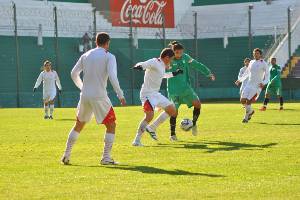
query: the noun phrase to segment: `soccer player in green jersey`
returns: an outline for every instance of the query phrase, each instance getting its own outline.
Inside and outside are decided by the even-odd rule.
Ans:
[[[281,68],[280,66],[276,64],[276,58],[271,58],[270,77],[270,81],[267,86],[265,94],[265,97],[263,105],[260,110],[262,111],[266,111],[267,105],[269,101],[269,99],[271,95],[275,95],[279,98],[280,102],[280,110],[283,110],[283,100],[282,93],[281,74]]]
[[[207,77],[209,77],[213,82],[215,79],[215,77],[210,70],[210,69],[203,64],[195,60],[190,56],[188,54],[184,53],[184,49],[183,45],[175,41],[170,43],[170,45],[173,50],[175,54],[175,57],[171,64],[171,69],[170,67],[169,72],[174,72],[179,69],[183,69],[183,74],[177,76],[171,79],[167,79],[167,85],[168,95],[169,99],[173,101],[176,107],[177,111],[181,104],[186,104],[189,108],[194,107],[193,114],[193,122],[192,133],[195,137],[198,133],[197,128],[197,121],[200,115],[201,105],[199,98],[194,90],[191,85],[190,77],[189,76],[189,72],[191,68],[195,69],[200,72]],[[177,141],[176,132],[176,117],[170,117],[170,126],[171,134],[170,141]],[[154,130],[158,127],[154,127],[155,122],[149,126]]]

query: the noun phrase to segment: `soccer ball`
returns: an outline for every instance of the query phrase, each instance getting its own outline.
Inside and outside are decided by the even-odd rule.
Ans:
[[[188,119],[183,119],[180,124],[180,128],[185,131],[189,131],[193,126],[193,124],[192,120]]]

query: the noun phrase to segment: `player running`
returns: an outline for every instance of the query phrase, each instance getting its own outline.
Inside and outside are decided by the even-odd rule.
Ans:
[[[251,107],[252,102],[257,99],[262,89],[269,81],[270,75],[269,68],[266,62],[263,60],[262,55],[262,51],[258,48],[257,48],[253,50],[253,54],[254,60],[251,60],[249,64],[249,73],[245,76],[241,78],[237,81],[237,84],[241,83],[243,79],[249,77],[247,84],[242,92],[241,96],[241,100],[240,100],[243,105],[245,105],[245,114],[244,118],[242,122],[244,123],[248,123],[254,113],[254,111]]]
[[[145,115],[143,119],[140,123],[137,131],[136,136],[132,145],[135,146],[143,146],[141,142],[141,137],[146,130],[154,140],[157,140],[156,132],[146,125],[150,123],[154,116],[154,111],[156,107],[162,108],[164,110],[155,121],[155,125],[158,126],[166,120],[169,116],[174,117],[177,115],[176,110],[174,104],[160,93],[159,92],[163,78],[168,78],[172,79],[172,77],[176,76],[184,72],[179,69],[173,72],[166,73],[165,70],[168,69],[171,62],[174,57],[174,53],[172,49],[166,48],[161,51],[160,58],[154,58],[144,62],[137,63],[134,68],[140,70],[145,70],[144,81],[140,93],[140,97],[143,107]]]
[[[271,58],[270,77],[270,81],[267,86],[265,94],[265,97],[263,105],[260,110],[262,111],[266,111],[267,105],[269,101],[270,95],[277,95],[280,101],[280,109],[278,110],[283,110],[283,100],[282,93],[281,74],[281,68],[280,66],[276,64],[276,58]]]
[[[75,125],[71,130],[68,137],[64,154],[61,160],[64,164],[69,164],[72,148],[76,141],[85,124],[90,121],[93,115],[94,115],[98,124],[104,124],[106,128],[106,133],[104,139],[104,150],[101,161],[100,163],[104,165],[113,164],[118,164],[111,157],[110,153],[112,148],[115,136],[116,122],[115,124],[116,119],[114,111],[106,90],[108,77],[122,105],[126,104],[123,92],[120,87],[117,75],[117,65],[115,56],[108,52],[110,42],[110,38],[108,34],[103,32],[96,35],[96,43],[97,47],[87,52],[81,56],[71,72],[71,76],[75,84],[81,91],[80,100],[78,104],[77,119]],[[83,71],[83,82],[81,79],[79,74]]]
[[[170,72],[174,72],[179,69],[183,70],[183,74],[167,80],[167,84],[168,96],[171,101],[174,102],[177,112],[181,104],[186,104],[189,108],[193,106],[194,107],[193,114],[193,122],[192,133],[195,137],[198,133],[197,128],[197,121],[200,115],[201,105],[199,98],[192,87],[189,75],[190,68],[195,69],[211,79],[213,82],[215,79],[215,77],[210,70],[210,69],[203,64],[195,60],[191,57],[188,54],[184,53],[184,48],[181,44],[175,41],[170,44],[175,54],[175,58],[171,64]],[[176,130],[176,120],[177,116],[170,116],[170,128],[171,132],[170,141],[177,141]],[[157,128],[155,120],[149,127],[154,130]]]
[[[238,80],[242,79],[243,76],[247,76],[246,75],[249,71],[248,72],[248,67],[251,60],[250,58],[245,58],[244,61],[244,67],[241,68],[238,75]],[[241,96],[242,92],[244,89],[247,83],[249,78],[247,77],[246,79],[242,81],[240,88],[240,94]],[[241,84],[237,81],[235,82],[237,86]]]
[[[57,72],[51,69],[51,62],[47,60],[46,60],[43,65],[44,70],[40,73],[33,89],[34,93],[39,86],[43,81],[43,96],[44,110],[45,114],[44,119],[53,119],[54,106],[56,94],[57,93],[55,84],[56,84],[61,94],[62,88]],[[49,113],[49,106],[50,108],[50,116]]]

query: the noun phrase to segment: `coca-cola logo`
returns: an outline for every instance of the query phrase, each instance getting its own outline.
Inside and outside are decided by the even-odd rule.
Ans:
[[[126,0],[123,5],[120,14],[120,19],[122,23],[129,23],[130,21],[130,15],[131,13],[132,22],[136,24],[147,24],[162,25],[163,23],[163,15],[162,11],[165,6],[167,5],[167,1],[158,1],[146,0],[140,0],[140,4],[132,4],[132,0]]]
[[[130,22],[132,19],[132,25],[138,27],[161,27],[163,23],[163,20],[165,20],[165,26],[168,28],[174,28],[174,0],[115,0],[110,0],[111,16],[113,26],[130,26]]]

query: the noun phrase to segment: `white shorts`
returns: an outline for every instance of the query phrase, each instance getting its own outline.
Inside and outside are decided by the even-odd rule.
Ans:
[[[241,98],[247,99],[250,100],[255,100],[257,99],[260,92],[258,91],[260,91],[259,88],[252,87],[250,86],[246,86],[242,91]]]
[[[168,106],[173,104],[172,102],[160,93],[156,93],[152,94],[146,95],[141,95],[141,97],[140,98],[145,112],[146,111],[154,111],[156,107],[164,109]]]
[[[46,102],[53,101],[55,99],[56,95],[56,91],[53,91],[49,92],[43,92],[43,101]]]
[[[111,103],[109,99],[110,98],[98,99],[92,98],[80,97],[80,100],[77,107],[77,120],[81,122],[88,122],[92,119],[93,115],[94,115],[98,124],[108,124],[115,121],[116,119],[114,111]]]

